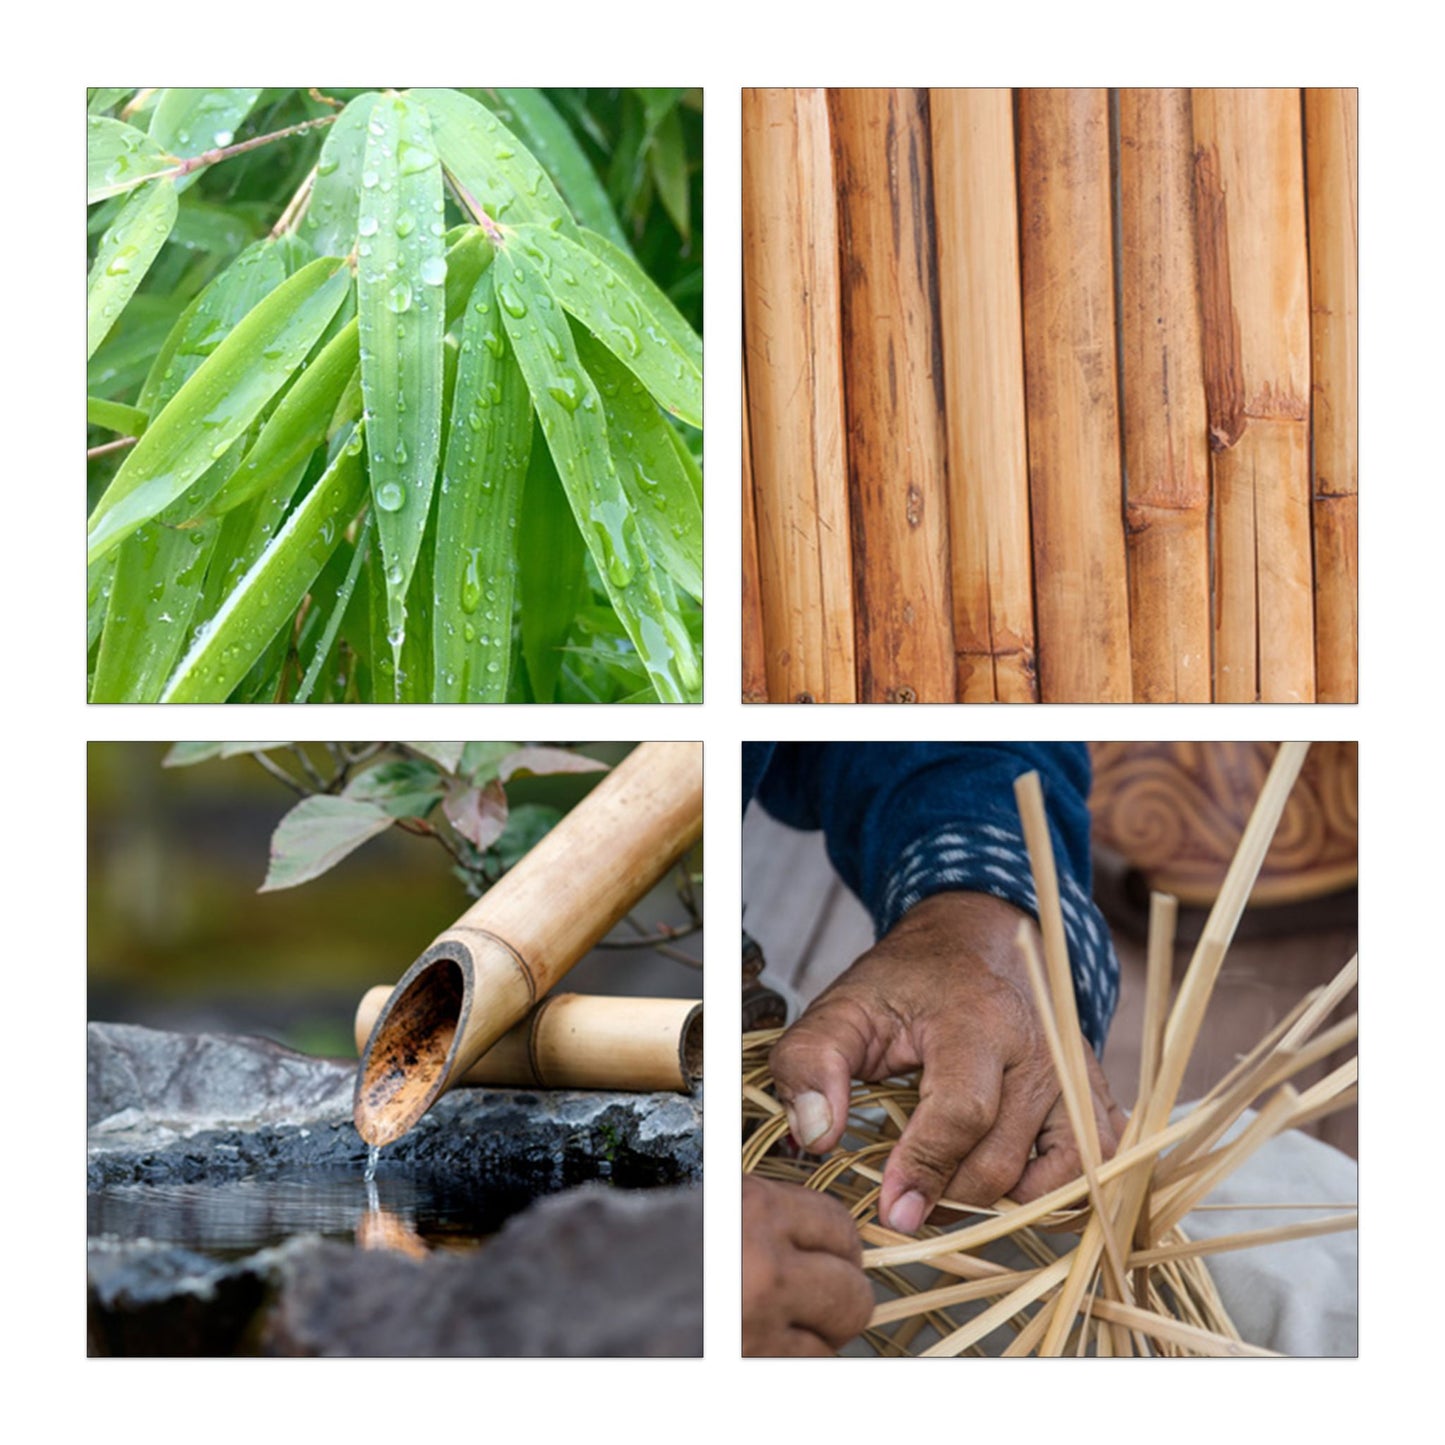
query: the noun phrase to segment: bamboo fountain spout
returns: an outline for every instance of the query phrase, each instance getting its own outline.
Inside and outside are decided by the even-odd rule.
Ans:
[[[702,834],[702,744],[682,742],[643,742],[530,852],[424,952],[399,981],[375,1023],[359,1064],[354,1097],[354,1122],[363,1139],[375,1148],[399,1138],[637,902]]]

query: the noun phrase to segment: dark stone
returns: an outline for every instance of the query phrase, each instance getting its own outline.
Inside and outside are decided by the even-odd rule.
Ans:
[[[133,1026],[92,1023],[88,1041],[88,1176],[93,1218],[89,1257],[88,1343],[93,1354],[697,1354],[701,1348],[701,1198],[699,1190],[654,1187],[697,1183],[702,1169],[701,1096],[455,1089],[381,1155],[376,1184],[384,1207],[389,1177],[401,1189],[426,1181],[432,1195],[460,1194],[484,1228],[502,1231],[475,1253],[435,1252],[424,1257],[355,1248],[306,1234],[226,1260],[141,1237],[131,1214],[115,1214],[114,1186],[212,1184],[336,1170],[358,1185],[367,1152],[350,1119],[355,1063],[309,1058],[260,1038],[174,1035]],[[600,1179],[610,1181],[549,1199],[540,1197]]]
[[[397,1253],[357,1251],[325,1242],[283,1250],[277,1294],[261,1328],[260,1349],[266,1354],[376,1357],[557,1356],[692,1356],[702,1354],[702,1196],[695,1188],[623,1194],[595,1184],[537,1202],[476,1254],[413,1259]]]

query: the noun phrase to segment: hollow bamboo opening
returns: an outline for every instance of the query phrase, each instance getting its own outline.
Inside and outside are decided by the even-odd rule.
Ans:
[[[355,1085],[354,1115],[358,1131],[369,1145],[378,1147],[398,1137],[419,1120],[443,1090],[447,1080],[461,1021],[471,1008],[472,973],[470,956],[460,958],[433,950],[417,961],[394,991],[372,1028]]]

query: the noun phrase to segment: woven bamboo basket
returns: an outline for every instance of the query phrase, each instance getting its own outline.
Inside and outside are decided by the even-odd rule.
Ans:
[[[1356,1017],[1325,1026],[1356,985],[1357,963],[1353,958],[1330,983],[1312,991],[1196,1103],[1176,1109],[1179,1087],[1222,963],[1308,745],[1282,744],[1172,1006],[1168,997],[1175,900],[1156,894],[1151,918],[1147,994],[1138,1100],[1115,1157],[1103,1160],[1093,1130],[1052,859],[1037,779],[1020,779],[1019,798],[1040,904],[1043,962],[1027,929],[1019,932],[1063,1095],[1078,1136],[1085,1170],[1076,1180],[1025,1206],[1006,1199],[987,1209],[944,1201],[948,1223],[925,1225],[914,1238],[895,1234],[878,1221],[877,1204],[884,1163],[918,1101],[917,1076],[854,1084],[845,1138],[825,1159],[806,1155],[789,1143],[786,1116],[773,1091],[767,1056],[781,1029],[745,1034],[743,1052],[743,1170],[824,1192],[844,1202],[857,1222],[867,1270],[879,1301],[862,1341],[880,1355],[1042,1354],[1231,1356],[1271,1353],[1239,1335],[1208,1273],[1208,1255],[1355,1228],[1355,1212],[1323,1214],[1307,1202],[1289,1201],[1289,1210],[1305,1214],[1277,1226],[1190,1242],[1180,1221],[1224,1179],[1274,1136],[1355,1103],[1358,1061],[1354,1058],[1298,1093],[1290,1080],[1355,1041]]]
[[[743,91],[743,200],[745,573],[759,617],[744,634],[745,701],[1352,701],[1357,699],[1357,188],[1357,92],[1346,89],[748,90]]]

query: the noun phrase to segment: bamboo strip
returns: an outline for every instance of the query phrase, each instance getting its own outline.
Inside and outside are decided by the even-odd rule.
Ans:
[[[1171,895],[1153,892],[1150,901],[1146,955],[1146,991],[1141,1043],[1140,1070],[1136,1100],[1146,1100],[1152,1092],[1162,1050],[1164,1029],[1167,1017],[1179,901]]]
[[[1119,92],[1120,328],[1127,495],[1125,520],[1129,560],[1130,634],[1134,700],[1144,702],[1207,702],[1211,700],[1209,601],[1209,463],[1206,432],[1193,201],[1193,137],[1188,90],[1124,89]]]
[[[1068,1269],[1069,1259],[1065,1257],[1030,1277],[1002,1300],[923,1352],[924,1358],[953,1357],[969,1345],[983,1339],[1021,1309],[1036,1300],[1062,1278]]]
[[[1306,89],[1304,93],[1305,150],[1308,190],[1312,380],[1314,583],[1315,587],[1317,700],[1352,703],[1358,700],[1357,610],[1358,362],[1358,134],[1358,91],[1351,89]]]
[[[1216,509],[1215,566],[1215,697],[1217,701],[1310,702],[1315,696],[1309,456],[1309,288],[1299,91],[1276,89],[1202,89],[1193,93],[1204,354]]]
[[[1141,1331],[1156,1339],[1185,1346],[1192,1354],[1231,1357],[1277,1357],[1275,1352],[1253,1346],[1222,1334],[1183,1324],[1166,1316],[1105,1300],[1098,1300],[1095,1307],[1098,1314]]]
[[[958,701],[1037,702],[1022,334],[1019,300],[1018,222],[1012,97],[1008,89],[937,89],[929,96],[938,262],[938,323],[946,383],[949,506]]]
[[[1117,399],[1113,253],[1107,95],[1103,90],[1022,90],[1017,97],[1023,320],[1040,693],[1045,702],[1126,702],[1132,699],[1125,548],[1120,522],[1122,487]]]
[[[917,1293],[907,1297],[883,1303],[877,1306],[870,1320],[870,1328],[934,1309],[998,1296],[1007,1293],[1029,1279],[1036,1277],[1039,1270],[1018,1272],[1010,1271],[1000,1275]]]
[[[760,565],[768,695],[774,701],[854,702],[853,574],[844,443],[844,412],[836,192],[826,100],[821,90],[744,90],[742,101],[743,141],[744,324]]]
[[[742,699],[745,704],[768,701],[766,665],[766,655],[753,476],[747,381],[744,366],[742,396],[742,601],[741,624],[742,674]]]
[[[844,291],[842,329],[854,570],[858,696],[860,701],[951,702],[955,697],[943,372],[934,320],[936,292],[927,92],[907,90],[844,89],[828,93],[837,169]]]
[[[1131,1267],[1156,1263],[1166,1260],[1200,1256],[1218,1252],[1226,1252],[1346,1231],[1357,1227],[1358,1215],[1352,1212],[1290,1225],[1277,1226],[1219,1236],[1209,1239],[1161,1246],[1131,1254],[1129,1261]]]

